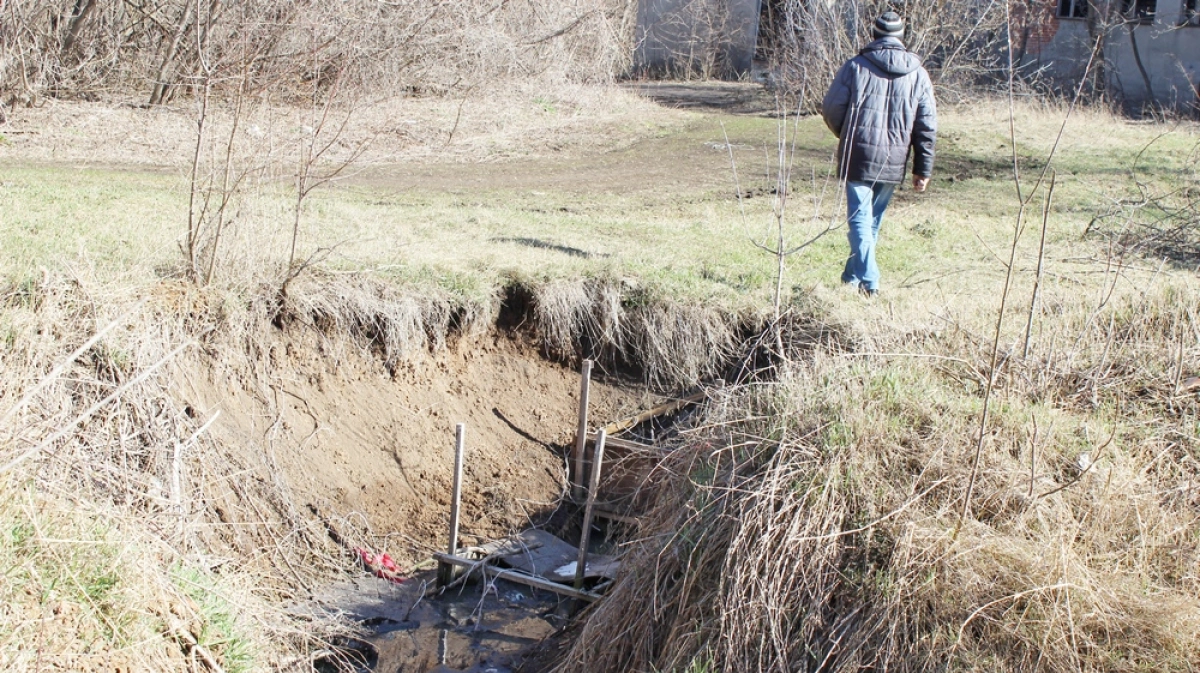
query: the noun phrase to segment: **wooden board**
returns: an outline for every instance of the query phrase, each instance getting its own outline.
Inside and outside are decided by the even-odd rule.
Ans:
[[[530,529],[508,539],[503,547],[495,552],[495,556],[503,563],[508,566],[535,576],[545,576],[546,572],[575,559],[579,550],[574,546],[546,532],[535,529]]]
[[[555,574],[556,570],[571,563],[572,567],[570,578],[574,578],[574,565],[577,561],[579,551],[577,547],[541,530],[530,529],[508,539],[493,553],[501,563],[530,575],[562,581],[569,578]],[[585,570],[585,578],[611,577],[615,569],[615,562],[609,557],[598,555],[589,555]]]
[[[589,555],[585,568],[584,577],[589,579],[598,578],[613,579],[620,565],[618,561],[606,556],[598,555]],[[545,576],[555,581],[568,582],[574,579],[578,562],[577,559],[552,570]]]
[[[475,547],[460,550],[459,555],[478,559],[487,558],[492,559],[539,549],[545,544],[536,535],[516,536],[491,542]]]
[[[433,556],[439,562],[466,568],[471,572],[479,572],[489,578],[499,578],[570,597],[590,601],[595,601],[599,599],[599,595],[588,591],[578,590],[568,586],[537,577],[515,570],[497,568],[478,561],[474,561],[443,553],[435,552]]]
[[[631,417],[610,424],[604,428],[608,434],[613,435],[634,427],[644,422],[657,417],[675,412],[688,405],[698,403],[706,399],[707,395],[706,391],[701,391],[685,398],[665,403]]]
[[[483,562],[498,563],[532,576],[558,581],[571,582],[578,556],[578,548],[544,531],[531,529],[512,537],[478,546],[459,549],[455,556],[464,562],[473,563]],[[602,578],[613,579],[619,563],[610,556],[591,554],[585,567],[585,578],[591,579]],[[569,577],[557,572],[567,565],[571,566]]]

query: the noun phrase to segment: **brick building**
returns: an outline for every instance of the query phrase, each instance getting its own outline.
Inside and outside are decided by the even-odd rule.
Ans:
[[[1109,90],[1131,106],[1153,103],[1161,107],[1196,111],[1200,86],[1200,0],[1031,0],[1013,0],[1015,56],[1027,70],[1039,69],[1064,85],[1076,84],[1087,68],[1095,46],[1094,34],[1104,31],[1104,70]],[[1088,12],[1104,13],[1106,9],[1108,18],[1102,22]]]

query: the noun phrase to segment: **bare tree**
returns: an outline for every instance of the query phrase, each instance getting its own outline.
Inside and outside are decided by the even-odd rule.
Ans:
[[[338,74],[329,92],[321,99],[314,93],[310,110],[310,123],[301,128],[295,174],[295,197],[288,259],[280,289],[280,296],[286,296],[291,282],[313,264],[322,260],[330,252],[331,248],[319,248],[303,260],[298,257],[298,244],[305,201],[314,190],[336,179],[358,160],[369,144],[370,139],[359,141],[348,154],[331,161],[327,160],[333,149],[342,143],[348,125],[357,106],[353,96],[343,96],[348,70],[342,69]]]
[[[768,0],[760,40],[774,85],[792,95],[803,89],[805,110],[815,110],[839,67],[872,39],[870,27],[874,17],[898,4],[887,0],[864,0],[848,3],[815,2],[811,0]],[[1001,61],[1006,0],[996,0],[988,3],[911,0],[902,9],[908,27],[904,40],[907,47],[924,58],[927,68],[940,86],[969,86],[984,82],[995,82],[1003,73]]]
[[[246,90],[252,93],[291,87],[290,97],[304,97],[300,84],[308,76],[310,39],[319,33],[325,37],[324,52],[346,58],[370,55],[358,76],[383,90],[441,91],[456,82],[466,83],[499,76],[526,76],[552,72],[583,81],[611,80],[628,65],[634,0],[567,0],[554,4],[484,0],[416,2],[412,0],[320,2],[308,0],[3,0],[0,4],[0,89],[29,97],[132,96],[156,106],[181,94],[200,95],[205,72],[201,59],[229,63],[238,62],[237,53],[252,53]],[[210,94],[220,98],[240,85],[216,75]],[[323,75],[327,87],[334,71]]]

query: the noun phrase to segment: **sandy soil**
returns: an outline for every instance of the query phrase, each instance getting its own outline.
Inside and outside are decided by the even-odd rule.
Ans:
[[[565,456],[574,436],[578,407],[579,375],[574,371],[541,358],[533,347],[519,339],[497,335],[462,341],[444,351],[404,363],[393,378],[371,355],[353,352],[332,367],[319,342],[301,335],[279,336],[270,353],[276,373],[265,388],[231,378],[199,362],[181,375],[177,394],[206,418],[221,412],[211,430],[215,440],[261,454],[275,467],[297,510],[313,512],[331,522],[344,522],[390,540],[388,551],[405,565],[427,558],[430,551],[445,545],[456,423],[466,424],[463,532],[466,541],[492,539],[546,517],[556,506],[567,480]],[[645,394],[596,380],[591,391],[591,413],[598,423],[622,418],[658,401]],[[253,535],[234,542],[253,546]]]

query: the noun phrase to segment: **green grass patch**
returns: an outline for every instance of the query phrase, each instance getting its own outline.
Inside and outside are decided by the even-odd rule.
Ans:
[[[250,671],[257,665],[251,642],[240,622],[238,612],[224,596],[225,587],[216,579],[189,566],[177,566],[171,571],[157,565],[158,556],[147,551],[101,517],[25,488],[4,483],[0,485],[0,603],[5,607],[0,610],[0,663],[12,670],[32,670],[39,662],[76,670],[90,670],[94,665],[122,667],[121,662],[137,662],[136,670],[170,670],[178,666],[190,644],[178,639],[184,618],[197,625],[195,639],[228,671]]]
[[[227,671],[238,673],[254,670],[255,660],[251,638],[246,636],[238,614],[238,610],[223,593],[223,588],[211,575],[192,568],[179,566],[172,570],[171,577],[176,587],[185,595],[192,599],[201,619],[201,628],[199,634],[194,634],[198,645],[211,652],[219,655]]]
[[[303,208],[298,239],[301,259],[313,256],[337,271],[370,271],[399,279],[431,280],[456,294],[486,295],[515,274],[551,277],[617,276],[634,278],[668,296],[731,307],[761,307],[773,294],[777,262],[758,246],[775,247],[779,235],[773,210],[780,124],[773,118],[709,114],[606,152],[577,153],[563,158],[518,158],[495,163],[411,168],[435,177],[407,179],[403,172],[367,173],[313,192]],[[0,272],[16,278],[42,267],[89,267],[106,276],[151,278],[178,261],[187,217],[187,185],[181,174],[64,166],[51,163],[39,166],[0,167],[0,240],[10,252]],[[943,109],[938,165],[930,192],[919,196],[902,186],[885,220],[880,256],[885,289],[922,293],[979,292],[999,279],[1018,211],[1005,109],[985,104],[977,109]],[[1187,169],[1197,137],[1192,126],[1133,125],[1101,114],[1077,112],[1068,124],[1054,159],[1059,178],[1048,239],[1059,257],[1080,254],[1079,238],[1104,204],[1137,191],[1132,175],[1144,181],[1170,181]],[[829,229],[823,238],[788,259],[784,286],[797,296],[836,285],[846,253],[843,197],[831,177],[834,139],[817,116],[786,124],[795,151],[783,235],[789,247]],[[220,255],[225,268],[217,276],[234,279],[280,267],[291,243],[292,198],[285,174],[277,182],[249,185],[235,205]],[[1027,194],[1052,145],[1065,111],[1018,107],[1017,159]],[[1042,195],[1032,200],[1027,227],[1036,228]],[[1024,236],[1021,259],[1032,258],[1037,236]],[[735,182],[725,138],[731,145],[739,176]]]

